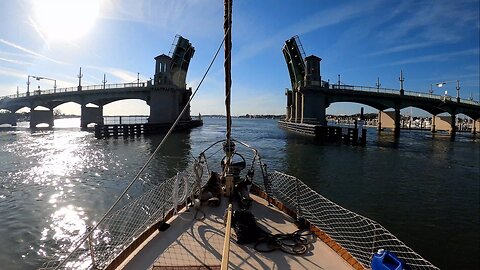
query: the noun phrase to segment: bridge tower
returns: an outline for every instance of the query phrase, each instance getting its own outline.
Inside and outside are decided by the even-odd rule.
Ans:
[[[282,50],[288,69],[292,86],[292,90],[287,90],[285,94],[287,97],[286,120],[290,122],[301,123],[313,123],[322,125],[326,125],[326,109],[329,105],[328,101],[323,93],[318,91],[322,86],[320,71],[320,64],[321,58],[314,55],[306,57],[297,35],[286,41]]]
[[[148,103],[150,107],[150,112],[149,123],[173,123],[190,98],[192,91],[186,88],[186,76],[191,58],[193,57],[195,50],[189,40],[177,35],[174,42],[175,46],[170,56],[163,54],[155,57],[156,65],[153,86]],[[188,107],[181,120],[190,120],[190,108]]]
[[[170,69],[171,59],[170,57],[164,54],[162,54],[154,58],[156,62],[155,69],[154,81],[154,85],[158,86],[163,85],[170,85],[172,84],[171,75]]]

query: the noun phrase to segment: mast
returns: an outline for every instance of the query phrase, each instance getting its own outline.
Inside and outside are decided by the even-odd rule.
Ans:
[[[226,145],[230,147],[231,135],[231,113],[230,109],[231,91],[231,49],[232,45],[231,38],[232,11],[232,0],[225,0],[224,3],[225,12],[224,13],[224,23],[225,43],[224,47],[225,55],[224,70],[225,68],[225,95],[226,117]]]

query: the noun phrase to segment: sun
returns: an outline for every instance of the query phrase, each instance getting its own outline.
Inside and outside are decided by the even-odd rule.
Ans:
[[[68,42],[73,41],[87,34],[94,26],[99,13],[100,5],[100,0],[37,0],[33,2],[34,19],[33,20],[34,26],[39,34],[46,40],[49,42]]]

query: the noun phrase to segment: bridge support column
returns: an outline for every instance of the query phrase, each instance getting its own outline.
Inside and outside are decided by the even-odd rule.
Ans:
[[[382,115],[383,111],[381,110],[379,110],[377,121],[377,128],[378,132],[381,132],[382,128]]]
[[[180,107],[181,101],[180,103],[181,93],[182,89],[169,89],[160,91],[156,90],[151,92],[150,97],[148,104],[150,106],[150,110],[149,123],[153,123],[157,124],[162,123],[173,123],[181,111]],[[190,115],[190,111],[188,109],[184,114]]]
[[[326,115],[326,108],[328,108],[329,104],[327,97],[324,94],[320,93],[313,88],[305,88],[301,87],[301,92],[298,93],[300,100],[299,100],[301,108],[299,118],[297,119],[307,123],[316,122],[323,126],[327,126]]]
[[[83,129],[87,128],[87,125],[91,123],[99,124],[103,124],[104,123],[103,118],[103,106],[93,107],[86,107],[86,105],[82,105],[81,108],[81,121],[80,125]]]
[[[5,113],[0,113],[0,125],[3,124],[10,124],[11,126],[15,126],[17,125],[17,121],[16,114],[12,112],[7,112]]]
[[[54,120],[53,111],[52,109],[44,110],[37,110],[31,109],[30,114],[30,128],[33,129],[39,124],[44,124],[42,123],[48,124],[51,129],[54,125]]]
[[[480,128],[480,119],[476,119],[478,120],[472,120],[472,125],[471,130],[472,134],[475,134],[473,135],[477,134],[477,130],[479,130]],[[478,129],[477,127],[478,125]]]
[[[436,133],[436,123],[435,118],[436,120],[436,115],[434,115],[432,114],[431,130],[432,133]]]
[[[450,138],[453,140],[455,138],[456,134],[456,114],[454,113],[451,114],[450,127]]]
[[[298,90],[294,92],[295,99],[294,100],[295,104],[294,106],[295,110],[295,114],[294,117],[295,121],[293,122],[297,123],[301,122],[301,116],[303,112],[304,107],[300,105],[303,103],[301,102],[302,98],[302,97],[301,93]]]
[[[394,126],[394,137],[399,137],[400,135],[401,123],[401,119],[400,110],[397,106],[395,109],[394,120],[395,121]]]

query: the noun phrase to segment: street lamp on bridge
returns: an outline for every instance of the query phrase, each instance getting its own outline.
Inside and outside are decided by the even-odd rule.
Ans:
[[[430,90],[429,92],[431,96],[433,93],[433,91],[432,86],[435,85],[440,88],[444,86],[445,84],[453,82],[456,82],[456,90],[457,94],[456,96],[457,102],[460,102],[459,91],[460,91],[459,80],[455,80],[451,81],[447,81],[436,83],[430,84]],[[447,90],[445,90],[445,97],[447,94]]]
[[[30,78],[33,78],[37,80],[38,81],[43,80],[41,79],[48,80],[54,81],[54,87],[53,85],[54,93],[56,92],[56,80],[54,79],[49,78],[45,77],[38,76],[28,75],[27,80],[27,96],[31,95],[30,94],[29,89],[30,82]]]

